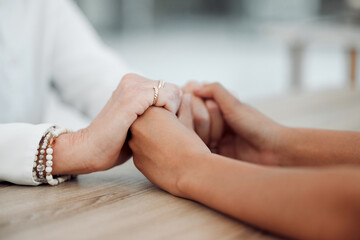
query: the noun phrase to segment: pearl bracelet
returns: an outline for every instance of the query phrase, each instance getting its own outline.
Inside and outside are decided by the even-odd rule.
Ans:
[[[53,150],[52,145],[57,137],[63,134],[72,132],[70,129],[62,128],[55,126],[49,128],[43,136],[38,147],[38,149],[35,155],[33,169],[33,177],[35,181],[43,183],[47,183],[53,186],[68,180],[73,176],[69,175],[59,176],[55,178],[52,174],[53,158],[52,153],[53,155]],[[45,168],[44,161],[44,155],[46,160],[46,166]],[[46,177],[44,177],[44,169],[46,173]]]

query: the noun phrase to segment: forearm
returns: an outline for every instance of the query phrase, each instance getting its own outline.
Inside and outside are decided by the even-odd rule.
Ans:
[[[293,238],[310,239],[325,239],[338,238],[347,239],[359,237],[358,226],[358,220],[360,197],[360,176],[355,170],[337,169],[327,169],[317,170],[301,169],[297,170],[269,168],[236,161],[212,154],[207,156],[203,164],[199,164],[195,181],[183,181],[184,196],[204,204],[246,222],[264,229]]]
[[[306,166],[323,165],[346,164],[360,164],[360,133],[345,131],[337,131],[313,129],[287,128],[283,133],[282,139],[284,139],[283,144],[279,148],[277,152],[280,164],[284,166]]]

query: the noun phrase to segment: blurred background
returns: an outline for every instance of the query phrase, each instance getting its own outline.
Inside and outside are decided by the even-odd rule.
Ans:
[[[231,88],[245,98],[279,93],[297,87],[308,89],[343,87],[349,85],[351,58],[348,53],[360,40],[360,30],[358,26],[360,1],[355,0],[197,0],[76,0],[78,4],[106,43],[123,57],[134,69],[151,78],[162,79],[184,85],[188,80],[211,81],[219,81]]]
[[[76,2],[108,46],[113,49],[137,72],[153,79],[161,79],[181,85],[191,80],[204,81],[218,81],[238,94],[239,98],[245,101],[254,98],[261,98],[293,91],[314,91],[343,88],[357,88],[357,46],[360,41],[360,0],[181,0],[76,0]]]

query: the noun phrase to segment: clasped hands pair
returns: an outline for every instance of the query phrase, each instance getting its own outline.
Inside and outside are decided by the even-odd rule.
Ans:
[[[190,198],[186,193],[185,189],[196,181],[206,181],[199,172],[207,168],[211,167],[207,155],[212,154],[218,154],[232,159],[268,165],[275,165],[279,164],[276,152],[280,139],[280,134],[283,128],[249,106],[242,103],[228,91],[218,83],[206,84],[201,84],[194,82],[190,82],[183,89],[184,95],[177,115],[160,108],[152,107],[136,120],[130,128],[132,135],[129,145],[132,150],[135,165],[151,182],[163,189],[177,196]]]
[[[151,182],[174,195],[195,200],[219,211],[264,229],[297,239],[359,239],[360,233],[358,225],[359,221],[360,177],[359,171],[360,137],[357,132],[333,131],[284,127],[274,122],[254,109],[242,103],[219,84],[204,84],[190,83],[182,89],[170,83],[161,88],[156,103],[153,88],[159,83],[134,74],[128,74],[121,81],[108,102],[100,113],[88,127],[74,133],[61,135],[54,144],[54,156],[53,174],[79,174],[105,170],[120,164],[127,160],[132,153],[135,165]],[[261,165],[286,166],[282,168],[261,166]]]
[[[206,167],[206,155],[213,154],[211,150],[216,153],[237,160],[274,165],[279,164],[276,151],[279,144],[282,127],[255,110],[239,101],[218,83],[202,85],[194,82],[189,83],[182,89],[170,83],[166,83],[165,87],[159,90],[159,95],[156,106],[152,106],[153,96],[153,88],[157,82],[135,74],[128,74],[122,79],[105,107],[88,127],[77,132],[61,136],[54,147],[54,174],[80,174],[109,169],[124,162],[133,154],[135,166],[152,182],[167,191],[178,196],[184,196],[180,185],[198,176],[199,166]]]

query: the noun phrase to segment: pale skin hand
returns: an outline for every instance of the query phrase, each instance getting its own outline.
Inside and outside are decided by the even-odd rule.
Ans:
[[[158,81],[154,81],[135,74],[127,74],[123,78],[105,106],[99,114],[88,127],[74,133],[61,135],[56,141],[54,148],[54,157],[53,174],[75,174],[92,173],[90,172],[105,170],[120,164],[127,160],[131,154],[126,142],[128,131],[132,123],[152,105],[154,96],[153,86],[158,86]],[[163,107],[174,114],[178,111],[181,100],[182,91],[176,86],[167,82],[164,88],[159,89],[159,97],[156,106]]]
[[[179,119],[189,128],[188,132],[172,114],[161,109],[150,109],[134,123],[131,129],[133,136],[129,144],[134,153],[134,162],[139,169],[149,180],[170,193],[197,201],[241,220],[272,232],[293,238],[302,239],[358,239],[360,235],[359,223],[360,219],[360,172],[359,168],[340,167],[336,168],[301,168],[297,169],[266,167],[231,159],[226,157],[211,153],[205,145],[194,133],[191,128],[192,120],[190,105],[185,99],[179,111]]]

